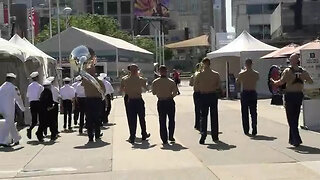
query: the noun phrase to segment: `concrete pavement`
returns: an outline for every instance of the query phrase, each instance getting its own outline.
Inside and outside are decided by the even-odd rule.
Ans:
[[[21,145],[11,148],[0,148],[0,179],[107,179],[127,179],[134,180],[149,179],[180,180],[233,179],[237,180],[247,179],[251,180],[264,179],[320,179],[320,134],[309,131],[300,130],[304,145],[298,148],[292,148],[288,143],[288,128],[283,107],[269,106],[270,100],[260,100],[258,106],[258,136],[254,138],[243,135],[240,114],[240,105],[238,101],[219,100],[219,110],[220,144],[213,143],[209,135],[206,141],[206,145],[199,145],[200,134],[193,129],[194,119],[192,96],[192,89],[184,84],[180,88],[182,94],[176,98],[176,130],[175,135],[176,143],[165,147],[161,144],[156,105],[156,98],[149,93],[145,94],[147,128],[151,135],[149,141],[142,142],[138,137],[137,143],[133,146],[126,141],[129,135],[126,117],[122,97],[113,101],[113,107],[110,119],[115,125],[105,127],[103,131],[104,135],[102,141],[90,146],[86,145],[88,138],[84,136],[79,136],[77,132],[61,133],[61,137],[54,143],[47,142],[39,144],[34,136],[32,140],[26,139],[26,129],[20,132],[23,137]],[[136,136],[140,137],[140,129],[138,128]],[[60,116],[60,125],[63,120]]]

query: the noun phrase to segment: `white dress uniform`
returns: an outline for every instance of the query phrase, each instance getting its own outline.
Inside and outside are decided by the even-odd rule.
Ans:
[[[20,93],[17,87],[11,83],[9,82],[5,82],[0,88],[0,100],[1,98],[0,106],[0,112],[5,119],[5,121],[0,128],[0,144],[7,144],[11,143],[12,138],[14,143],[18,142],[21,138],[15,126],[14,120],[15,116],[15,105],[16,103],[23,112],[25,109],[23,102],[21,98]]]
[[[110,95],[114,93],[114,89],[111,84],[112,83],[108,82],[105,78],[103,81],[103,82],[105,86],[106,91],[106,95],[110,94],[108,95]]]
[[[63,102],[64,118],[64,127],[66,130],[67,126],[67,115],[68,117],[68,128],[71,129],[71,124],[72,106],[72,101],[75,97],[75,89],[71,86],[69,84],[65,84],[62,88],[61,86],[60,92],[61,98]]]
[[[27,95],[26,95],[29,101],[30,105],[30,109],[32,117],[32,122],[30,127],[27,131],[28,133],[28,137],[31,138],[31,132],[33,128],[37,125],[39,116],[40,114],[40,100],[39,102],[40,96],[41,94],[44,89],[44,87],[36,81],[34,81],[28,86],[27,91]]]

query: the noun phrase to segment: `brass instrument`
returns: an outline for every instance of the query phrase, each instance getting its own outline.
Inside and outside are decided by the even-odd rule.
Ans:
[[[81,77],[87,80],[93,84],[97,89],[101,95],[103,101],[105,98],[105,94],[102,88],[96,79],[85,70],[90,69],[96,64],[95,56],[91,55],[89,50],[88,47],[81,45],[72,50],[69,61],[70,61],[71,70],[72,70],[80,74]]]

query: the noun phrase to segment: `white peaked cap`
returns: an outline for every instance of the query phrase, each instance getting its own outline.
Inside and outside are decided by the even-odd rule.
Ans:
[[[100,73],[99,76],[103,78],[106,78],[107,76],[107,74],[105,73]]]
[[[52,76],[49,77],[45,80],[52,81],[50,82],[54,81],[55,78]]]
[[[104,78],[105,77],[99,76],[97,78],[102,81]]]
[[[31,78],[34,78],[40,75],[39,74],[36,70],[36,72],[32,72],[30,75]]]
[[[69,82],[72,80],[68,77],[67,77],[63,79],[64,82],[68,81]]]
[[[16,75],[13,73],[8,73],[7,72],[6,77],[15,78],[16,78]]]
[[[44,80],[43,84],[44,86],[51,85],[51,80],[50,82],[47,78],[46,80]]]
[[[75,80],[79,81],[83,78],[79,75],[75,77]]]

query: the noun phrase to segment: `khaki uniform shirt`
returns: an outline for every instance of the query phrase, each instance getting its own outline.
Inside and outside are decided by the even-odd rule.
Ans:
[[[259,79],[259,73],[256,71],[252,69],[247,69],[239,73],[238,81],[241,82],[242,86],[242,90],[256,90],[256,86],[257,82]]]
[[[286,68],[284,71],[280,80],[282,83],[286,83],[286,87],[285,91],[288,92],[302,92],[304,87],[304,83],[292,83],[295,81],[296,77],[293,70],[290,68]],[[310,83],[312,83],[313,82],[308,72],[304,70],[303,69],[300,75],[299,75],[301,80],[304,82],[306,81]]]
[[[85,95],[86,97],[90,98],[94,97],[94,98],[98,97],[102,97],[102,96],[95,86],[89,81],[83,78],[81,85],[84,87]],[[96,78],[95,79],[97,80],[101,87],[104,93],[106,91],[105,88],[105,87],[102,81]]]
[[[212,70],[208,67],[205,67],[203,71],[198,74],[195,78],[194,86],[195,86],[199,87],[199,91],[202,93],[211,93],[216,92],[221,88],[220,85],[221,84],[220,80],[220,76],[218,72]]]
[[[141,98],[142,96],[142,88],[147,89],[146,84],[146,80],[143,78],[139,76],[131,76],[131,75],[126,78],[123,78],[121,84],[121,89],[127,94],[129,98]]]
[[[194,86],[193,87],[194,92],[199,92],[200,90],[199,89],[199,85],[194,83],[195,81],[196,76],[201,72],[195,72],[191,77],[189,83],[190,86]]]
[[[152,84],[152,91],[153,95],[155,95],[160,99],[167,99],[172,98],[176,96],[178,92],[178,89],[174,81],[166,77],[162,77],[155,79]]]

